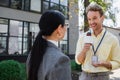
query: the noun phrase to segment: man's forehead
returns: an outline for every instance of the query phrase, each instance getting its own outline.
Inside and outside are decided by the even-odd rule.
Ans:
[[[96,16],[100,15],[99,11],[89,11],[87,15],[88,16]]]

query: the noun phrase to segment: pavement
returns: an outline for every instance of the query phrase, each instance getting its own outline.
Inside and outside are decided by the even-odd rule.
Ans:
[[[117,70],[113,70],[111,75],[110,76],[110,80],[120,80],[120,69],[115,69]]]

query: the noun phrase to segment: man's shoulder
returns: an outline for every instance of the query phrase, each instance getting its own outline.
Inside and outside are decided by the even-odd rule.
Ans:
[[[115,38],[116,37],[117,39],[117,36],[111,32],[106,28],[109,27],[104,25],[105,30],[106,29],[108,37],[109,36]]]
[[[111,32],[109,31],[107,31],[107,37],[111,38],[112,39],[117,39],[117,36]]]

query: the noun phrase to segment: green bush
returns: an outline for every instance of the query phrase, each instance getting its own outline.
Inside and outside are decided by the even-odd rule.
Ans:
[[[20,80],[26,80],[27,78],[26,70],[26,66],[25,63],[21,63],[22,68],[21,72],[22,72],[21,78],[23,79]]]
[[[0,64],[0,80],[22,80],[22,76],[21,78],[22,72],[22,68],[20,63],[16,61],[12,60],[4,60],[6,61],[1,61]]]
[[[77,71],[83,71],[81,69],[81,65],[79,65],[74,61],[76,60],[71,60],[71,67],[72,71],[76,70]]]

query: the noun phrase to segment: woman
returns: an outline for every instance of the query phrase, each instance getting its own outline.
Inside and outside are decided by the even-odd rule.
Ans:
[[[27,66],[28,80],[71,80],[71,72],[69,58],[61,52],[58,48],[58,41],[62,39],[64,37],[66,29],[65,24],[65,19],[64,15],[60,12],[55,10],[51,10],[46,12],[41,16],[40,22],[39,20],[39,25],[40,31],[33,45],[33,47],[29,56],[28,57],[27,62]]]

